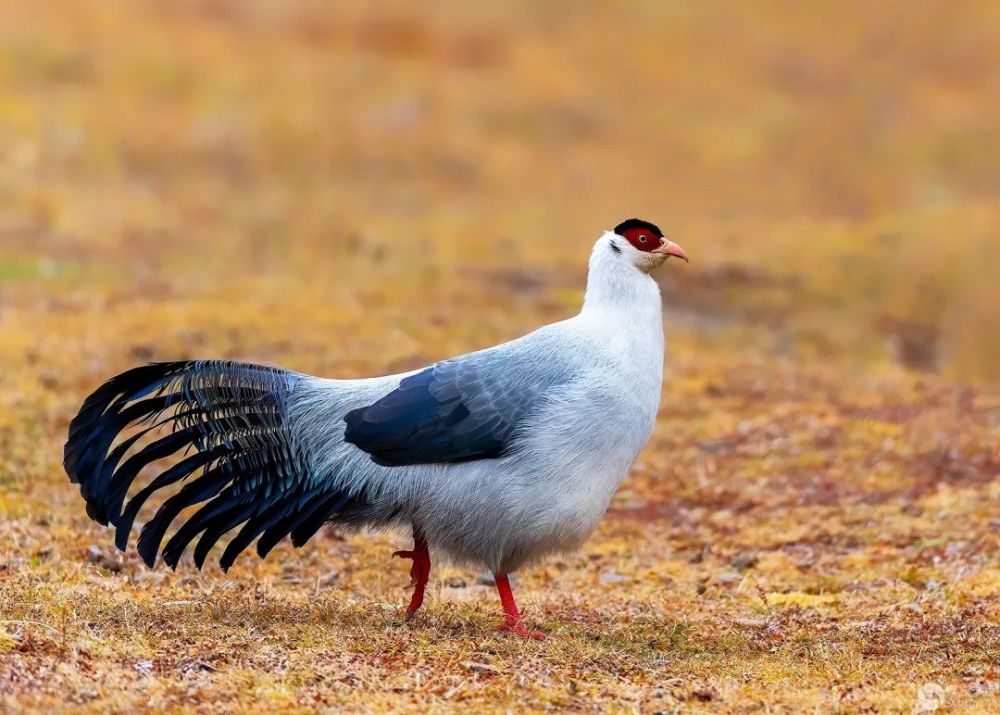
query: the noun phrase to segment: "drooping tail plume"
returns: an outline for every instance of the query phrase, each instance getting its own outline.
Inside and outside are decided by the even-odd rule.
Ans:
[[[295,546],[303,544],[325,523],[338,518],[357,521],[367,508],[363,495],[347,491],[328,475],[313,473],[309,456],[296,446],[295,424],[288,413],[295,393],[306,386],[307,376],[271,367],[227,361],[186,361],[150,364],[130,370],[111,379],[89,396],[71,423],[63,463],[71,481],[79,484],[90,516],[100,524],[116,526],[116,545],[124,551],[131,529],[142,506],[152,494],[183,482],[143,527],[136,547],[143,560],[152,567],[170,524],[187,508],[202,503],[201,508],[184,521],[162,549],[163,560],[173,568],[195,538],[194,561],[200,569],[213,545],[228,532],[243,524],[221,555],[220,564],[224,570],[258,537],[257,550],[262,557],[289,533]],[[179,455],[180,459],[162,470],[126,503],[130,487],[143,469],[157,461]]]

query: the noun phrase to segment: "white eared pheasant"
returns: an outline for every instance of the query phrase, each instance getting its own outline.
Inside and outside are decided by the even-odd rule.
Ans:
[[[123,550],[141,507],[154,492],[173,491],[140,530],[137,547],[143,560],[152,567],[169,526],[188,506],[202,505],[176,528],[162,548],[162,559],[173,568],[192,541],[194,562],[200,569],[216,541],[236,529],[219,558],[224,570],[254,541],[261,558],[286,536],[299,547],[327,523],[350,527],[411,527],[414,549],[396,554],[413,560],[409,616],[420,607],[429,576],[431,551],[493,571],[505,615],[501,628],[539,639],[542,634],[524,628],[507,575],[547,554],[577,549],[592,533],[624,476],[651,433],[661,393],[663,339],[660,292],[649,274],[670,256],[688,260],[683,250],[649,222],[630,218],[598,238],[591,255],[584,304],[579,314],[512,341],[403,374],[352,380],[323,379],[272,367],[220,360],[165,362],[136,367],[109,380],[87,398],[71,424],[63,462],[71,481],[79,484],[90,518],[116,528],[116,545]],[[147,484],[126,499],[137,476],[149,464],[175,455]]]

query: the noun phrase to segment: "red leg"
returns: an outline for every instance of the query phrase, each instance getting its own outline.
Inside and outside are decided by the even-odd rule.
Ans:
[[[422,535],[415,527],[414,532],[414,550],[403,550],[394,552],[392,556],[412,559],[413,563],[410,571],[411,583],[406,587],[414,589],[407,611],[406,617],[408,621],[422,605],[425,589],[428,582],[431,567],[428,548]]]
[[[544,641],[545,635],[538,631],[528,630],[523,624],[520,613],[515,601],[507,574],[494,574],[495,581],[505,615],[505,622],[499,626],[500,630],[506,630],[521,636]]]

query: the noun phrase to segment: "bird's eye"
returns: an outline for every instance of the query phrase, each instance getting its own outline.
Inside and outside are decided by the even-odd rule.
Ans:
[[[641,235],[640,234],[639,239],[641,243],[646,243],[648,240],[647,236],[643,235]]]

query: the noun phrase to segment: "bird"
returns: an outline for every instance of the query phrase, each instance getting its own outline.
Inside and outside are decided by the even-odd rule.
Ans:
[[[193,542],[193,562],[200,570],[214,545],[231,533],[218,561],[224,572],[254,541],[261,559],[286,537],[299,548],[327,524],[346,529],[402,528],[412,534],[413,547],[393,554],[412,561],[408,620],[421,607],[430,575],[432,552],[457,564],[490,569],[505,616],[498,628],[526,638],[543,639],[544,633],[526,627],[513,595],[509,575],[551,554],[576,550],[589,538],[653,430],[662,391],[664,340],[661,294],[651,273],[672,257],[688,261],[685,251],[652,223],[632,217],[601,233],[590,254],[584,299],[579,313],[510,341],[403,373],[362,379],[326,379],[271,366],[220,359],[155,362],[135,367],[109,379],[85,399],[69,426],[63,465],[71,482],[78,485],[90,519],[115,529],[115,545],[124,552],[143,505],[155,494],[161,503],[140,529],[135,549],[150,568],[159,556],[172,569]]]

